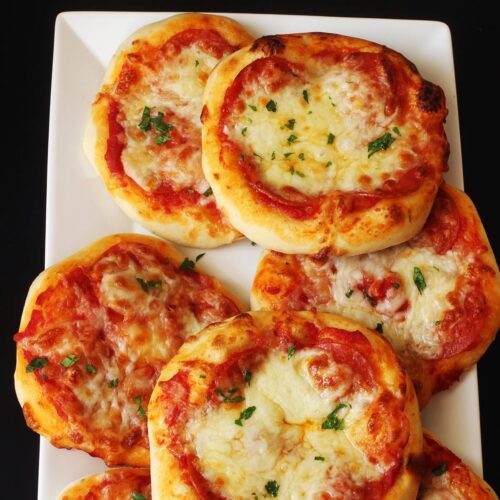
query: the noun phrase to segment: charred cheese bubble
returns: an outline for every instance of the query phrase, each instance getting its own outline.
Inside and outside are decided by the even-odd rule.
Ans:
[[[206,496],[241,499],[254,497],[305,498],[341,498],[364,491],[377,498],[409,498],[416,493],[418,482],[415,475],[408,469],[410,454],[417,453],[421,445],[421,433],[416,399],[412,387],[390,348],[380,337],[357,324],[330,314],[255,312],[241,315],[208,328],[188,341],[163,370],[152,396],[149,412],[149,432],[152,455],[152,487],[155,498],[195,498],[202,490]]]

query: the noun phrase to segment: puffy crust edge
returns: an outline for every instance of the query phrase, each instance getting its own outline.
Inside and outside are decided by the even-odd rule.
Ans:
[[[406,241],[419,232],[426,220],[441,181],[441,172],[435,167],[432,173],[425,178],[421,187],[415,192],[395,198],[381,199],[373,209],[344,216],[337,224],[338,231],[330,233],[330,226],[320,219],[329,220],[330,216],[320,211],[319,216],[305,221],[297,221],[267,208],[256,197],[254,192],[229,163],[227,151],[223,149],[218,137],[218,128],[225,91],[242,69],[257,59],[269,55],[269,51],[276,50],[286,53],[289,44],[292,48],[303,39],[305,43],[312,46],[324,43],[327,37],[334,44],[342,43],[369,51],[379,52],[384,51],[392,58],[404,64],[412,79],[421,85],[423,81],[413,64],[400,54],[373,42],[340,35],[310,33],[260,38],[250,45],[235,52],[220,62],[210,75],[205,88],[202,131],[203,157],[202,161],[204,174],[211,186],[218,205],[234,226],[250,239],[267,248],[286,253],[297,253],[314,254],[329,245],[337,255],[356,255],[382,249]],[[448,150],[444,129],[440,130],[440,170],[446,169]],[[447,111],[442,107],[433,120],[442,123]],[[281,48],[273,49],[273,44]],[[264,218],[266,225],[260,223]]]
[[[241,46],[251,42],[254,38],[233,20],[226,17],[206,14],[189,13],[176,15],[141,28],[125,40],[119,47],[109,64],[100,89],[92,106],[91,114],[84,135],[83,148],[86,155],[104,181],[106,188],[127,216],[159,236],[182,245],[203,248],[212,248],[227,244],[241,238],[241,234],[229,225],[217,220],[213,220],[207,212],[198,206],[189,206],[169,214],[152,207],[144,198],[142,191],[131,182],[121,182],[111,175],[104,158],[107,148],[107,142],[109,137],[108,120],[109,100],[103,92],[116,80],[128,55],[138,49],[134,45],[134,40],[145,39],[152,43],[156,43],[186,29],[205,27],[216,29],[222,32],[228,41],[232,44]]]
[[[137,468],[121,467],[103,471],[98,473],[92,474],[79,479],[71,483],[58,495],[57,500],[73,500],[81,498],[84,498],[90,488],[98,486],[110,476],[118,475],[124,473],[130,476],[145,477],[150,477],[150,473],[149,469],[143,468]]]
[[[27,424],[30,428],[47,439],[56,447],[70,449],[75,448],[83,450],[92,455],[101,457],[109,465],[118,465],[123,464],[139,467],[149,467],[149,451],[139,446],[134,446],[128,450],[107,453],[105,448],[98,450],[94,442],[85,440],[81,443],[77,443],[71,437],[71,427],[67,421],[60,417],[55,408],[51,405],[33,374],[26,372],[27,362],[21,348],[17,344],[16,351],[16,367],[14,375],[15,390]],[[22,314],[19,331],[24,331],[29,322],[38,297],[41,293],[58,282],[59,274],[67,271],[78,265],[88,265],[95,261],[100,255],[111,247],[121,242],[134,242],[147,245],[162,253],[166,257],[177,267],[183,262],[184,256],[168,244],[160,239],[140,234],[116,234],[99,239],[81,250],[42,272],[33,282],[28,292]],[[226,291],[222,285],[213,277],[215,288],[231,299],[241,311],[245,309],[239,300],[232,294]]]
[[[251,330],[268,326],[277,319],[298,317],[306,320],[319,322],[323,325],[346,329],[351,331],[358,330],[369,340],[378,355],[382,356],[388,371],[384,370],[385,382],[389,387],[404,384],[406,389],[405,412],[409,422],[410,436],[405,448],[403,463],[404,471],[401,472],[385,498],[389,500],[415,499],[420,482],[420,467],[423,443],[419,409],[415,392],[409,376],[404,372],[398,359],[387,341],[372,330],[344,317],[328,313],[251,311],[209,326],[194,336],[188,338],[179,351],[163,369],[152,394],[148,409],[148,430],[151,454],[152,493],[154,498],[173,498],[185,500],[194,500],[198,498],[196,492],[184,477],[177,460],[167,451],[168,431],[164,423],[161,383],[167,381],[175,375],[187,360],[202,359],[217,363],[224,362],[232,353],[251,345]],[[228,334],[226,329],[235,326],[250,330],[246,335]],[[216,343],[211,341],[216,337]],[[222,338],[228,336],[227,340]]]

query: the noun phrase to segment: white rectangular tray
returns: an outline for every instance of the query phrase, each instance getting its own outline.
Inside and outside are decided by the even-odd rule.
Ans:
[[[83,154],[82,140],[91,105],[112,54],[123,40],[141,26],[169,16],[175,13],[71,12],[59,15],[56,22],[50,116],[47,197],[46,265],[50,266],[102,236],[119,232],[144,232],[140,227],[129,221],[115,204]],[[439,22],[423,21],[246,14],[225,14],[241,23],[256,36],[269,34],[316,31],[331,32],[360,37],[384,44],[401,52],[415,63],[425,78],[441,86],[446,94],[449,113],[445,129],[451,145],[450,170],[446,177],[454,186],[463,187],[458,115],[451,36],[447,26]],[[478,473],[482,471],[481,446],[477,377],[475,367],[453,389],[435,397],[424,413],[424,425],[432,431]],[[83,475],[105,469],[103,462],[78,451],[57,450],[41,438],[38,494],[41,500],[52,500],[67,484]],[[202,267],[219,278],[246,303],[261,249],[250,245],[246,240],[227,247],[207,252]],[[199,254],[198,250],[180,249],[189,256]]]

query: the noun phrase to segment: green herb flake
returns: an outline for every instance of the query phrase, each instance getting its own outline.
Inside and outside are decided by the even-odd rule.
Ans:
[[[413,272],[413,280],[420,294],[422,294],[427,285],[423,274],[419,267],[414,267]]]
[[[352,294],[353,296],[354,291],[351,289],[349,289],[345,294],[345,295],[347,298],[351,298]]]
[[[133,491],[131,495],[131,500],[146,500],[146,497],[144,496],[140,493],[136,491]]]
[[[147,417],[144,407],[142,405],[142,400],[141,396],[135,396],[133,399],[134,401],[138,406],[137,412],[139,416],[143,419],[146,419]]]
[[[40,358],[35,358],[31,360],[31,362],[27,365],[26,370],[28,373],[36,371],[42,368],[48,364],[48,360],[45,356]]]
[[[136,277],[136,280],[139,284],[145,293],[149,293],[149,289],[151,288],[162,289],[162,281],[150,280],[147,281],[140,277]]]
[[[268,481],[265,486],[265,489],[268,494],[272,497],[277,497],[278,495],[279,490],[280,486],[277,482],[273,480],[274,481]]]
[[[96,370],[95,366],[90,363],[86,364],[86,369],[87,373],[92,374],[96,373],[97,370]]]
[[[200,60],[195,60],[195,67],[196,67],[200,64],[199,61]]]
[[[377,301],[370,295],[366,289],[363,289],[362,291],[364,296],[370,304],[370,305],[375,306],[377,305]]]
[[[202,254],[197,255],[195,259],[196,264],[201,258],[203,258],[206,254],[206,253],[202,253]]]
[[[236,403],[244,401],[246,399],[242,396],[230,397],[223,392],[220,388],[216,388],[215,391],[223,398],[222,402],[227,403]],[[236,390],[231,393],[235,392],[239,389],[235,388],[234,389]],[[231,390],[227,392],[231,392],[232,390]]]
[[[153,123],[157,131],[162,133],[169,132],[175,128],[172,124],[164,122],[163,120],[164,116],[164,113],[160,112],[159,111],[156,117],[152,119],[152,123]],[[170,136],[167,140],[171,140]],[[165,142],[167,141],[162,141]]]
[[[252,241],[250,242],[251,244],[251,246],[255,246],[258,244]]]
[[[316,456],[315,455],[314,460],[319,461],[325,461],[325,457],[321,456]]]
[[[325,168],[327,168],[331,166],[332,164],[332,162],[330,161],[328,161],[325,166]]]
[[[296,121],[295,119],[289,119],[285,126],[289,129],[293,131]]]
[[[302,172],[298,170],[296,170],[293,166],[291,167],[290,167],[289,171],[291,175],[296,175],[302,178],[305,177],[305,174]]]
[[[297,140],[297,136],[293,134],[291,134],[287,139],[287,141],[289,145],[293,143]]]
[[[439,326],[441,324],[441,320],[437,320],[436,322],[435,320],[435,326]]]
[[[206,379],[206,375],[205,374],[201,374],[200,373],[199,378],[204,379]]]
[[[250,107],[253,111],[257,111],[257,106],[250,104],[247,106]]]
[[[327,144],[331,145],[332,144],[333,144],[335,137],[336,136],[332,133],[329,133],[328,136],[327,140]]]
[[[277,110],[277,105],[275,101],[271,99],[271,101],[270,99],[266,105],[266,109],[270,112],[276,112]]]
[[[273,151],[271,156],[271,160],[275,160],[276,156],[275,151]]]
[[[164,134],[157,136],[154,140],[155,144],[160,145],[164,143],[168,142],[172,139],[171,138],[170,136],[166,134]]]
[[[400,288],[400,283],[396,282],[393,282],[392,285],[393,288],[398,289]]]
[[[381,334],[385,333],[383,331],[383,323],[381,322],[379,323],[377,323],[375,327],[375,331],[376,331]]]
[[[246,136],[247,131],[247,127],[244,127],[241,131],[242,136]]]
[[[286,152],[285,154],[284,152],[284,157],[287,158],[294,154],[294,152]]]
[[[117,378],[110,380],[107,385],[109,389],[110,388],[114,388],[118,387],[119,381],[119,379]]]
[[[303,90],[302,95],[303,95],[303,99],[308,103],[309,103],[309,95],[307,90]]]
[[[248,370],[244,370],[243,375],[244,375],[244,379],[247,386],[249,386],[251,381],[252,376],[252,372]]]
[[[300,153],[298,156],[299,159],[303,161],[305,160],[305,156],[304,153]]]
[[[250,407],[248,407],[240,413],[240,417],[236,420],[234,422],[236,425],[243,426],[243,420],[249,420],[255,411],[256,409],[255,405]]]
[[[343,403],[339,403],[332,412],[328,415],[326,420],[322,424],[321,428],[326,429],[343,430],[345,427],[345,421],[344,423],[345,418],[339,418],[337,414],[341,409],[350,408],[350,405]]]
[[[289,347],[287,351],[288,358],[289,360],[293,357],[296,352],[296,345],[293,345]]]
[[[74,365],[80,358],[74,354],[70,354],[66,356],[60,363],[63,367],[68,368]]]
[[[186,257],[183,261],[179,267],[179,270],[182,271],[186,271],[191,270],[189,271],[194,271],[195,267],[195,262]]]
[[[151,127],[151,118],[150,111],[151,111],[149,107],[145,106],[142,114],[141,121],[138,125],[138,126],[141,130],[145,132],[149,130]]]
[[[380,151],[385,150],[391,146],[391,145],[396,139],[388,132],[368,144],[368,159],[375,153]]]
[[[255,152],[253,152],[253,156],[254,156],[260,159],[261,160],[263,160],[263,157],[257,153]]]
[[[434,476],[440,476],[446,472],[447,470],[447,464],[445,463],[443,463],[436,467],[437,468],[432,469],[432,472]]]
[[[203,196],[207,196],[206,197],[213,195],[213,191],[211,187],[210,187],[205,191],[203,192]]]
[[[394,133],[398,135],[400,137],[401,137],[401,133],[398,127],[396,126],[395,125],[392,129]]]

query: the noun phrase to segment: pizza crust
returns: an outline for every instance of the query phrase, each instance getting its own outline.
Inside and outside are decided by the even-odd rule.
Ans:
[[[356,255],[388,247],[407,240],[419,231],[427,218],[440,182],[442,171],[447,169],[448,146],[443,127],[446,112],[442,90],[423,80],[413,65],[398,53],[371,42],[338,35],[312,33],[306,34],[264,37],[225,58],[210,75],[204,94],[203,127],[203,169],[219,205],[234,226],[250,239],[267,248],[286,253],[313,254],[328,246],[337,255]],[[402,71],[409,83],[400,92],[405,95],[418,127],[424,130],[430,147],[420,160],[422,165],[426,165],[426,172],[418,189],[411,189],[388,196],[382,196],[376,204],[368,209],[350,211],[345,209],[349,201],[343,198],[349,192],[335,189],[321,193],[321,182],[318,178],[320,195],[312,193],[307,202],[314,205],[317,197],[323,197],[315,214],[307,217],[291,216],[275,206],[277,196],[259,171],[254,186],[242,172],[242,156],[233,149],[230,139],[222,139],[220,122],[226,112],[228,93],[236,80],[254,63],[266,58],[285,61],[300,65],[326,51],[339,49],[381,54],[385,59]],[[434,107],[430,109],[421,101],[423,90],[428,88],[435,98]],[[263,188],[271,191],[272,202],[264,202],[260,193]],[[282,176],[286,176],[294,188],[297,177],[285,172]],[[370,189],[355,188],[353,192],[362,191],[370,193]],[[297,168],[308,163],[298,161],[293,166]],[[311,144],[307,143],[304,150],[306,157]],[[265,136],[261,140],[272,141],[274,137]],[[252,103],[252,96],[246,96],[247,101]],[[310,175],[302,173],[302,181]],[[280,146],[276,144],[276,155]]]
[[[304,321],[325,327],[361,332],[371,345],[378,363],[384,373],[383,378],[386,390],[396,393],[404,400],[404,414],[408,421],[409,434],[401,460],[402,465],[393,484],[383,497],[389,499],[408,499],[415,498],[420,478],[417,465],[420,460],[422,441],[418,404],[411,382],[400,366],[392,350],[385,340],[368,329],[343,317],[330,314],[304,312],[294,313],[250,312],[231,318],[220,323],[211,325],[197,335],[188,339],[176,355],[165,367],[157,383],[151,398],[148,423],[151,451],[152,491],[155,498],[177,498],[186,500],[198,498],[196,491],[186,475],[186,469],[180,467],[179,462],[168,449],[172,431],[167,425],[165,415],[168,408],[162,386],[182,371],[185,366],[196,367],[196,363],[214,363],[221,366],[227,364],[232,357],[251,348],[253,344],[252,337],[270,329],[279,322],[291,323]],[[188,378],[190,385],[190,401],[199,399],[205,401],[205,393],[196,376]],[[298,326],[294,334],[306,338],[307,333]],[[211,483],[207,485],[211,492],[221,493],[210,489],[215,486]],[[257,377],[253,371],[252,382]]]
[[[111,99],[109,93],[113,86],[129,56],[139,50],[137,41],[146,42],[152,45],[160,45],[174,35],[185,30],[194,29],[216,30],[233,46],[244,46],[254,39],[239,24],[229,18],[205,14],[190,13],[177,15],[141,28],[124,41],[120,46],[110,62],[101,86],[92,107],[91,116],[84,135],[84,150],[86,155],[104,181],[108,190],[122,210],[130,218],[157,235],[181,245],[203,248],[211,248],[227,244],[242,237],[241,234],[233,228],[229,224],[215,209],[210,210],[196,204],[189,204],[176,209],[171,207],[167,210],[150,199],[143,189],[127,176],[123,180],[111,174],[105,159],[110,135],[108,121]]]
[[[122,464],[137,467],[149,467],[149,450],[141,446],[123,447],[119,449],[111,449],[88,432],[82,437],[82,429],[73,427],[63,418],[58,413],[38,382],[34,374],[26,372],[28,362],[18,342],[16,353],[17,362],[14,377],[16,393],[28,426],[33,430],[49,440],[55,447],[72,449],[78,448],[92,455],[101,457],[109,465],[118,465]],[[145,245],[157,251],[178,268],[185,257],[165,242],[156,238],[138,234],[117,234],[100,239],[66,259],[43,271],[34,281],[29,290],[23,310],[19,331],[23,332],[29,323],[36,306],[36,300],[45,291],[59,282],[61,275],[81,266],[90,265],[108,249],[122,242],[131,242]],[[229,299],[241,311],[244,307],[237,298],[227,291],[217,280],[213,279],[214,289]]]

